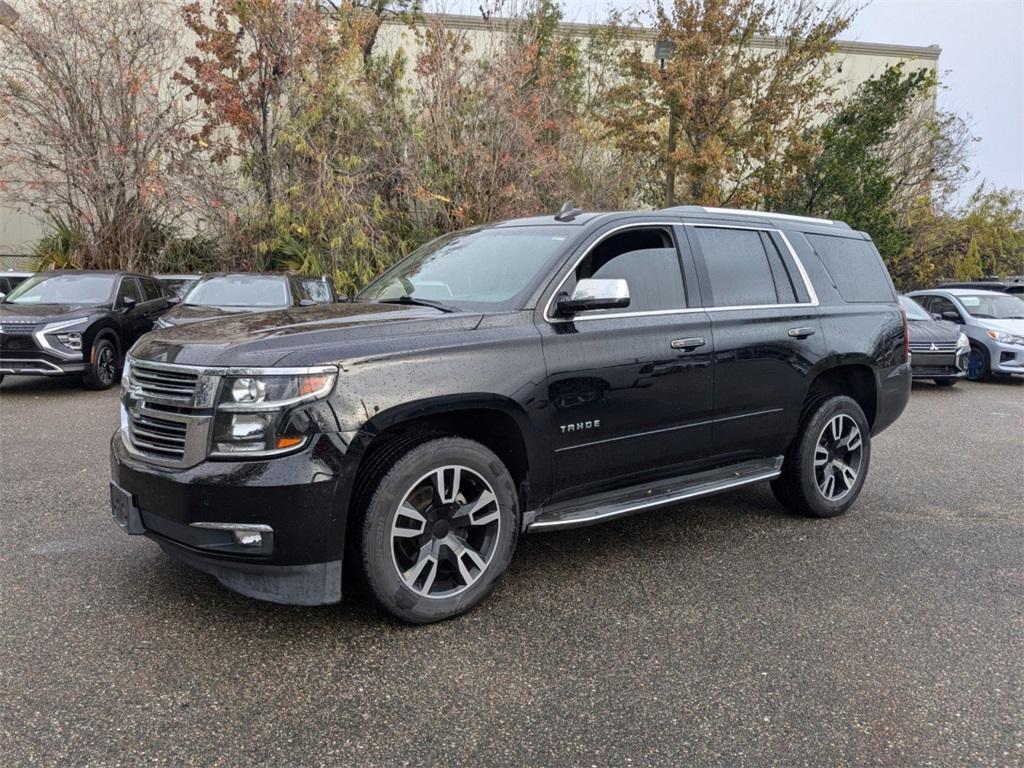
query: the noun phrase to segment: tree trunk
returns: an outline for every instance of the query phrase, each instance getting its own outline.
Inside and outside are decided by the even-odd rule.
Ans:
[[[676,168],[675,153],[677,146],[677,121],[674,107],[670,107],[668,125],[665,184],[664,199],[665,208],[675,205]]]

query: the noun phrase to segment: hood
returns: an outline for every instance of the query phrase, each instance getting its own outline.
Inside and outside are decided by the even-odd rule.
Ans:
[[[275,310],[240,308],[224,308],[209,306],[188,305],[181,303],[162,315],[160,319],[164,325],[184,325],[216,318],[230,317],[245,313],[275,311]]]
[[[912,343],[945,342],[955,341],[959,338],[960,332],[957,325],[948,321],[940,320],[912,320],[908,322],[910,340]]]
[[[1006,319],[1002,320],[998,319],[980,318],[974,317],[974,323],[981,328],[988,329],[997,330],[1022,336],[1024,336],[1024,319]]]
[[[110,308],[106,306],[63,304],[22,304],[0,303],[0,321],[4,320],[37,323],[45,323],[73,319],[86,316],[97,311],[104,311]]]
[[[359,342],[390,339],[418,334],[471,330],[479,324],[482,315],[478,313],[446,313],[427,307],[364,303],[347,303],[299,307],[276,311],[238,314],[154,331],[145,335],[132,350],[133,357],[149,361],[212,366],[304,366],[335,362],[346,356],[346,346]]]

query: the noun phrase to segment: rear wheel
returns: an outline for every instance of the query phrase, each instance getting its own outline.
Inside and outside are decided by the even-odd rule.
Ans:
[[[966,377],[972,381],[982,381],[987,380],[990,376],[990,359],[988,351],[985,347],[978,345],[972,344],[967,364]]]
[[[104,338],[95,342],[92,353],[92,364],[83,378],[83,383],[87,388],[95,390],[106,390],[113,386],[117,381],[119,366],[117,351],[115,345],[108,339]]]
[[[374,487],[362,517],[360,548],[363,574],[376,600],[395,616],[412,623],[428,623],[453,617],[474,607],[488,595],[509,564],[518,538],[519,520],[518,500],[514,481],[500,459],[483,445],[463,438],[445,437],[430,439],[408,450],[368,483]]]
[[[818,517],[833,517],[843,513],[852,506],[862,489],[870,462],[870,431],[866,418],[858,403],[849,397],[824,395],[808,403],[798,433],[786,455],[781,474],[771,485],[780,502],[795,511]]]

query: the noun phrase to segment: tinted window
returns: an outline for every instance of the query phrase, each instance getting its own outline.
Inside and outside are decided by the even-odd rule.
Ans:
[[[243,308],[284,308],[291,305],[286,277],[238,274],[215,277],[198,282],[189,292],[183,302],[189,305]]]
[[[697,227],[696,231],[701,247],[715,306],[741,306],[774,304],[779,303],[775,277],[760,232],[752,230]],[[792,301],[791,295],[785,301]],[[778,269],[783,269],[780,261]]]
[[[865,240],[814,234],[804,235],[824,264],[844,301],[851,302],[892,302],[894,295],[886,269],[873,245]]]
[[[397,299],[404,295],[439,301],[458,306],[461,302],[495,304],[509,301],[521,292],[551,258],[578,229],[566,226],[518,226],[463,231],[434,240],[416,251],[372,283],[356,297],[361,300]]]
[[[17,304],[103,304],[109,301],[115,277],[109,274],[53,275],[40,274],[32,277],[22,283],[9,294],[6,301]]]
[[[163,297],[163,293],[161,289],[157,284],[156,281],[146,278],[140,279],[146,302],[159,299]]]
[[[118,290],[117,299],[117,304],[121,306],[126,298],[131,298],[137,303],[141,303],[143,299],[141,291],[138,286],[136,279],[132,277],[123,277]]]
[[[562,292],[571,294],[580,279],[621,279],[626,281],[631,301],[626,309],[602,310],[607,313],[657,311],[685,308],[687,304],[678,253],[669,231],[661,228],[638,228],[624,230],[606,237],[595,244],[561,288]]]

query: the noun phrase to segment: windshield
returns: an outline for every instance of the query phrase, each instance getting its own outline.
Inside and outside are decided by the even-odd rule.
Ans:
[[[404,296],[442,302],[447,305],[458,305],[462,303],[499,304],[510,301],[521,291],[571,235],[571,228],[558,226],[526,226],[463,231],[445,236],[426,244],[373,282],[357,296],[357,300],[382,301],[399,299]]]
[[[31,277],[15,288],[4,300],[9,303],[20,304],[74,304],[95,305],[109,303],[115,276],[110,274],[97,274],[93,275],[79,274],[71,275],[67,274],[49,275],[42,274]]]
[[[1024,300],[1011,295],[989,294],[958,295],[957,297],[968,313],[977,318],[990,319],[1024,319]]]
[[[186,296],[184,304],[195,306],[208,306],[226,308],[284,308],[290,306],[286,277],[247,275],[231,275],[212,278],[198,282]]]
[[[919,304],[909,296],[901,295],[899,299],[901,304],[906,312],[908,320],[932,320],[931,315]]]

